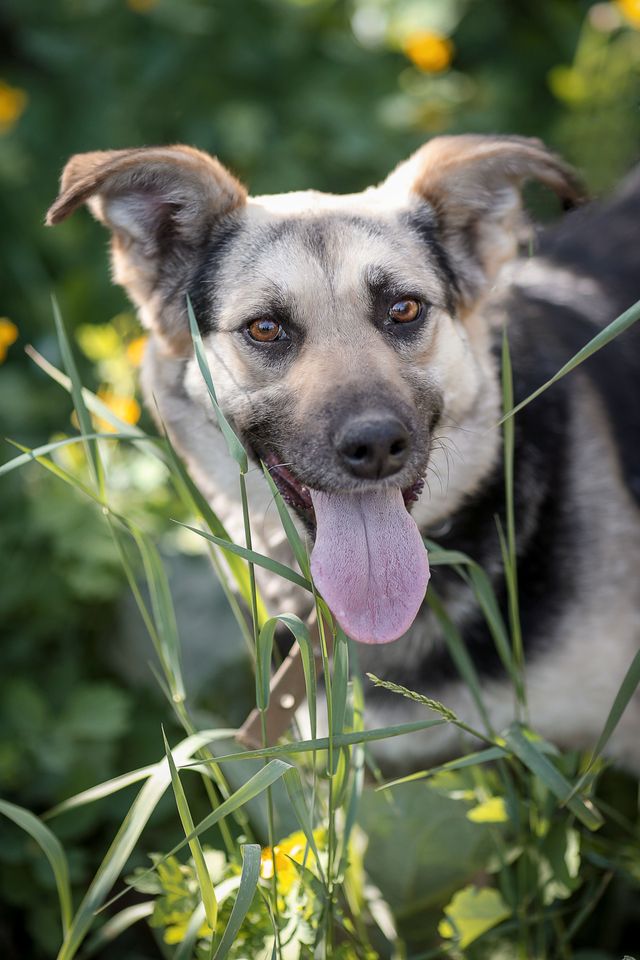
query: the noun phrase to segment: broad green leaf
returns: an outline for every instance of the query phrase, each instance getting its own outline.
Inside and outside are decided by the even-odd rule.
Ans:
[[[478,888],[474,886],[467,886],[455,894],[449,904],[444,908],[445,918],[438,926],[438,932],[446,939],[456,939],[460,948],[464,949],[489,930],[511,916],[511,910],[498,891],[490,888]]]
[[[244,844],[241,848],[243,861],[240,885],[224,932],[214,956],[214,960],[224,960],[228,953],[240,929],[253,900],[257,887],[260,873],[261,851],[260,846],[256,844]]]
[[[66,933],[71,923],[72,911],[72,901],[67,860],[61,843],[48,827],[43,824],[40,819],[30,812],[7,801],[0,800],[0,812],[32,837],[40,847],[50,863],[55,879],[59,900],[63,937]]]
[[[200,889],[201,898],[204,905],[207,922],[212,930],[216,930],[218,907],[213,885],[204,857],[200,842],[196,836],[189,844]],[[163,730],[163,737],[166,755],[170,771],[173,789],[179,814],[185,834],[190,835],[194,829],[194,824],[188,804],[170,748]]]
[[[194,527],[174,520],[178,524],[215,544],[224,550],[242,557],[248,561],[269,570],[279,576],[303,588],[308,591],[312,590],[311,583],[287,566],[254,551],[233,543]]]
[[[218,423],[226,442],[230,454],[238,465],[242,473],[246,474],[248,467],[248,459],[245,449],[223,413],[218,403],[200,332],[190,299],[187,295],[187,309],[191,333],[197,362],[203,378],[207,387]]]
[[[520,727],[513,725],[504,733],[504,740],[508,748],[547,788],[562,804],[566,804],[579,820],[590,830],[598,830],[604,822],[602,816],[592,802],[577,795],[573,795],[572,785],[544,754],[539,748],[536,743],[528,738]]]

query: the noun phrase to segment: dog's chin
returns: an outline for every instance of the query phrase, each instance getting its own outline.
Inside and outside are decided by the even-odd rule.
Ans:
[[[282,463],[280,458],[272,451],[266,451],[259,457],[265,464],[284,501],[297,512],[311,533],[315,533],[316,523],[315,513],[309,487],[296,474],[291,464]],[[410,512],[414,503],[420,498],[424,485],[424,476],[420,475],[401,490],[406,509]],[[348,492],[348,488],[330,485],[325,482],[321,487],[326,493],[337,492]],[[358,488],[354,488],[354,492],[362,492],[362,485]],[[366,485],[373,489],[376,483]],[[315,482],[312,487],[317,488]]]

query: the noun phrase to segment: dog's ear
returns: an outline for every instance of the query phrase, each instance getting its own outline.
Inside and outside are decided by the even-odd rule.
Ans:
[[[195,267],[199,249],[205,242],[215,222],[245,202],[246,190],[215,158],[189,146],[178,146],[83,153],[71,158],[63,171],[59,195],[47,214],[46,224],[53,225],[65,219],[81,204],[86,203],[95,217],[111,230],[114,279],[126,288],[146,325],[156,327],[167,345],[175,352],[183,352],[191,345],[185,315],[183,295],[179,304],[166,304],[166,293],[175,294],[181,278],[188,281],[190,271]]]
[[[495,277],[503,263],[516,254],[523,226],[521,190],[527,180],[537,180],[557,194],[566,210],[585,199],[582,187],[571,168],[548,150],[540,140],[513,136],[462,135],[435,137],[392,172],[382,186],[383,190],[390,191],[401,200],[429,204],[425,214],[435,216],[435,227],[452,260],[459,278],[462,297],[469,304]]]

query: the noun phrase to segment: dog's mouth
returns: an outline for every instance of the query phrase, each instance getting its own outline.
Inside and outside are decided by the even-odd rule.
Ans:
[[[376,485],[362,491],[319,491],[302,483],[288,464],[282,464],[274,453],[267,453],[263,459],[284,500],[301,514],[315,533],[315,542],[311,558],[311,568],[316,585],[339,623],[347,635],[360,642],[383,643],[398,639],[410,628],[423,601],[429,577],[427,554],[418,529],[409,511],[422,492],[424,480],[419,478],[406,488]]]

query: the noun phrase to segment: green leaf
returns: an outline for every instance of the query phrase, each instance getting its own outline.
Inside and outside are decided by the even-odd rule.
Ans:
[[[464,949],[489,930],[511,916],[511,911],[498,891],[490,888],[480,888],[470,885],[457,892],[448,905],[444,908],[445,918],[438,926],[438,932],[446,939],[456,939],[460,948]]]
[[[504,733],[504,740],[507,746],[513,753],[547,788],[562,804],[566,804],[579,820],[590,830],[598,830],[604,822],[602,816],[590,800],[574,795],[571,784],[541,751],[536,743],[527,737],[520,727],[513,725]]]
[[[441,772],[447,772],[478,765],[507,757],[507,751],[500,747],[496,746],[481,751],[477,751],[460,758],[441,764],[427,770],[417,771],[413,773],[378,786],[375,791],[381,791],[409,782],[430,778]]]
[[[50,863],[55,879],[59,900],[63,937],[67,932],[71,923],[72,911],[72,903],[68,865],[64,851],[60,842],[50,829],[42,823],[40,819],[28,811],[7,801],[0,800],[0,812],[32,837],[40,847]]]
[[[207,922],[212,930],[216,930],[218,907],[213,885],[204,857],[200,841],[195,837],[189,843],[201,894],[201,898],[204,905]],[[173,758],[169,745],[163,730],[163,737],[166,755],[170,771],[172,784],[178,810],[184,831],[187,836],[193,832],[194,824],[185,794]]]
[[[308,591],[312,590],[311,583],[303,577],[299,575],[289,567],[254,551],[233,543],[181,522],[173,520],[178,524],[215,544],[224,550],[242,557],[248,561],[269,570],[279,576],[303,588]]]
[[[243,861],[240,885],[224,932],[214,956],[214,960],[224,960],[228,953],[240,929],[253,900],[256,891],[260,873],[261,849],[258,844],[244,844],[241,848]]]
[[[246,474],[248,467],[248,459],[245,449],[223,413],[218,403],[200,332],[189,296],[187,296],[187,310],[196,359],[209,393],[219,426],[226,441],[229,452],[238,465],[242,473]]]

